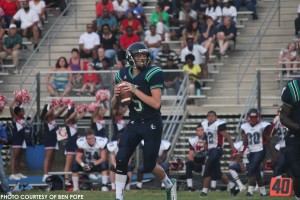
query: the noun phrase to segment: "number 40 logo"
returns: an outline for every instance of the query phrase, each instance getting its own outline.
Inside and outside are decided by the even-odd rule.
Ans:
[[[293,190],[293,188],[292,183],[293,183],[291,178],[273,178],[271,179],[270,190],[270,196],[280,196],[285,197],[292,196]]]

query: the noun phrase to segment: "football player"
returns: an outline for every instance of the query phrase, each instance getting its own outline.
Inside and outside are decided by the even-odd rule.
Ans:
[[[129,122],[120,140],[119,150],[116,157],[116,200],[123,200],[124,196],[124,190],[126,183],[128,162],[133,153],[142,140],[145,141],[143,154],[144,160],[144,172],[151,172],[155,175],[157,179],[162,181],[165,185],[168,200],[174,199],[176,195],[176,187],[172,187],[176,184],[176,179],[170,180],[166,173],[160,165],[156,163],[160,145],[163,128],[163,124],[160,111],[161,105],[162,87],[163,89],[164,79],[162,70],[158,67],[149,65],[151,61],[149,49],[142,43],[138,42],[130,45],[126,52],[126,59],[131,66],[119,70],[115,77],[116,86],[114,88],[114,94],[111,101],[111,106],[114,107],[120,102],[120,89],[117,85],[121,82],[125,91],[130,91],[133,95],[131,103],[128,105],[129,111]]]
[[[234,149],[233,143],[231,138],[226,129],[226,122],[221,120],[217,119],[217,115],[215,111],[209,111],[207,114],[207,119],[202,122],[201,124],[206,134],[207,140],[208,153],[208,157],[205,163],[205,167],[203,176],[204,178],[203,188],[200,196],[206,196],[208,191],[209,183],[213,180],[221,179],[224,184],[226,184],[228,189],[230,189],[231,194],[235,196],[239,193],[239,190],[233,182],[229,181],[228,177],[224,174],[222,174],[220,160],[223,154],[223,137],[225,137],[229,143],[232,149]]]
[[[299,157],[300,153],[300,100],[300,92],[299,88],[300,84],[300,79],[296,80],[293,80],[289,82],[282,92],[281,98],[283,102],[282,109],[280,113],[280,120],[283,125],[289,129],[288,134],[286,138],[286,149],[285,153],[286,161],[287,166],[293,177],[293,186],[295,194],[296,200],[300,200],[300,161]]]
[[[83,171],[87,173],[98,172],[102,174],[102,184],[101,191],[108,191],[107,183],[108,181],[108,174],[107,151],[106,147],[108,139],[103,137],[95,136],[95,133],[91,130],[87,130],[85,136],[78,138],[76,142],[78,147],[75,158],[76,162],[72,166],[72,175],[73,187],[73,191],[78,191],[79,189],[78,185],[79,179],[79,171]]]
[[[158,164],[164,169],[167,174],[169,174],[169,164],[167,161],[167,157],[168,151],[169,151],[171,147],[171,143],[169,141],[165,140],[161,140],[161,142],[160,146],[157,160],[157,164]],[[137,185],[136,189],[142,189],[142,184],[144,167],[143,163],[138,167],[137,178]],[[142,140],[141,143],[142,149],[144,149],[144,140]],[[165,187],[162,181],[162,188],[164,188]]]
[[[247,176],[248,176],[248,189],[247,196],[253,196],[253,191],[257,182],[260,190],[261,196],[267,196],[265,188],[263,179],[260,172],[262,160],[265,158],[266,150],[264,147],[264,141],[268,141],[270,124],[269,122],[261,122],[261,118],[258,109],[254,108],[250,108],[247,114],[247,123],[242,124],[241,128],[242,132],[243,144],[248,147],[250,152],[249,157],[249,164]]]

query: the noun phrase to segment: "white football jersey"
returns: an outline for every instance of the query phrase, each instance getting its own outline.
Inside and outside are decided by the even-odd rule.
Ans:
[[[96,136],[95,139],[96,140],[94,145],[92,146],[89,145],[86,139],[86,137],[81,137],[78,139],[77,140],[77,144],[78,148],[83,150],[84,151],[85,161],[88,162],[93,162],[99,159],[100,159],[101,151],[103,149],[106,147],[108,140],[107,138],[101,137]]]
[[[265,128],[271,124],[268,122],[260,122],[253,127],[248,123],[246,123],[242,124],[241,128],[248,138],[248,147],[251,153],[252,152],[258,152],[263,150],[263,133]]]
[[[119,150],[117,141],[112,141],[107,144],[107,148],[109,152],[116,156],[118,151]]]
[[[207,137],[208,150],[213,149],[211,148],[216,148],[220,142],[220,145],[223,145],[223,136],[218,133],[218,128],[219,126],[225,124],[226,126],[226,122],[218,119],[215,122],[209,125],[208,122],[208,120],[205,120],[201,123],[203,127]]]
[[[160,157],[163,153],[165,150],[169,150],[169,149],[171,145],[171,143],[169,141],[165,140],[161,140],[161,142],[159,150],[158,157]],[[144,146],[144,140],[141,141],[142,146]]]
[[[207,150],[205,148],[207,142],[206,141],[205,137],[202,138],[197,136],[195,136],[190,138],[189,137],[188,141],[191,146],[195,152],[195,153],[203,151]]]

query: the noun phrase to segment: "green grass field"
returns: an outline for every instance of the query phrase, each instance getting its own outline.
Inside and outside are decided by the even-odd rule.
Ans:
[[[33,191],[14,193],[14,198],[9,199],[27,199],[25,200],[34,199],[45,199],[54,200],[52,199],[58,200],[65,199],[80,200],[84,199],[85,200],[114,200],[115,196],[114,192],[89,191],[72,192],[62,191],[56,191],[46,192],[33,190]],[[273,197],[261,197],[258,192],[255,192],[253,197],[246,197],[246,192],[241,192],[235,197],[231,196],[228,192],[215,191],[217,192],[209,192],[208,196],[204,197],[200,196],[200,191],[192,192],[179,191],[177,200],[195,200],[199,199],[212,200],[230,200],[234,199],[238,200],[253,199],[257,199],[261,200],[266,199],[278,200],[295,199],[294,197],[287,198]],[[166,196],[164,190],[150,190],[144,189],[140,191],[135,190],[127,191],[125,193],[125,200],[166,200]],[[4,196],[0,195],[0,199],[5,199]],[[43,196],[37,196],[35,195],[45,195]]]

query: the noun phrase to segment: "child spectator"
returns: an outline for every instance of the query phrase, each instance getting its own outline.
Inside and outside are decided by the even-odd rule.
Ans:
[[[85,73],[84,75],[83,82],[83,86],[80,92],[77,93],[78,96],[82,96],[80,95],[87,89],[89,89],[88,96],[92,96],[94,94],[96,85],[97,84],[99,80],[98,79],[98,75],[95,73],[89,72],[91,73]],[[93,64],[89,64],[87,70],[90,71],[94,71],[93,66]]]

